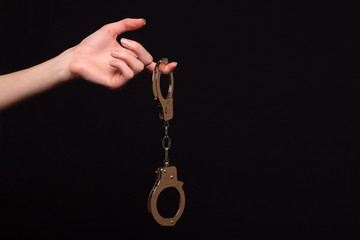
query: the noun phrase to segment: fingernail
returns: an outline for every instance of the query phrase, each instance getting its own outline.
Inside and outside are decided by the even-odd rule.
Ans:
[[[143,18],[144,22],[144,25],[146,25],[146,20],[147,19]]]
[[[120,39],[122,40],[120,40],[122,45],[129,45],[129,41],[127,39],[123,38]]]

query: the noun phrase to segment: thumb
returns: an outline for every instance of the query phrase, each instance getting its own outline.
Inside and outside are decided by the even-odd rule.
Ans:
[[[117,35],[117,36],[127,31],[137,30],[138,29],[142,27],[146,24],[146,20],[143,18],[135,19],[129,18],[127,18],[120,21],[110,24],[113,29]]]
[[[162,74],[169,74],[174,71],[178,64],[177,62],[172,62],[166,65],[164,64],[160,64],[159,69]],[[149,72],[153,72],[155,68],[156,64],[157,63],[153,62],[152,63],[145,67],[145,69]]]

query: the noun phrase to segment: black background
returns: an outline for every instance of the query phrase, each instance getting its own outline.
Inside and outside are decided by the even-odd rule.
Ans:
[[[128,17],[144,17],[147,21],[145,28],[122,35],[140,42],[152,54],[155,60],[165,57],[180,63],[175,71],[175,117],[170,123],[170,135],[172,139],[171,162],[177,166],[179,179],[183,181],[187,200],[184,214],[174,228],[159,227],[147,212],[147,196],[155,180],[154,170],[164,162],[161,142],[163,127],[154,104],[149,73],[140,74],[119,92],[79,80],[68,83],[0,113],[0,199],[1,239],[27,239],[34,238],[57,239],[135,239],[144,237],[173,239],[203,237],[207,235],[232,239],[248,239],[282,237],[289,239],[358,239],[360,235],[359,109],[360,70],[358,8],[338,2],[322,4],[288,1],[191,1],[146,1],[49,1],[44,2],[24,1],[1,1],[0,74],[29,67],[51,58],[73,46],[105,24]],[[161,205],[173,209],[175,205],[162,198]],[[175,200],[169,192],[168,199]]]

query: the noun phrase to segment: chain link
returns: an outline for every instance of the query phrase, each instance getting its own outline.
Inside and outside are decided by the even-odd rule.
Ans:
[[[171,147],[171,139],[168,134],[169,122],[170,121],[164,121],[165,135],[162,140],[162,147],[164,148],[165,152],[165,157],[164,162],[166,167],[169,166],[169,161],[170,163],[169,156],[169,150]]]

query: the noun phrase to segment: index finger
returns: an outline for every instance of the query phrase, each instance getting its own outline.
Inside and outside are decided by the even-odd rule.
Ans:
[[[120,40],[122,45],[127,49],[130,50],[135,53],[140,61],[146,66],[152,63],[153,61],[153,59],[149,52],[139,43],[135,41],[123,38]]]

